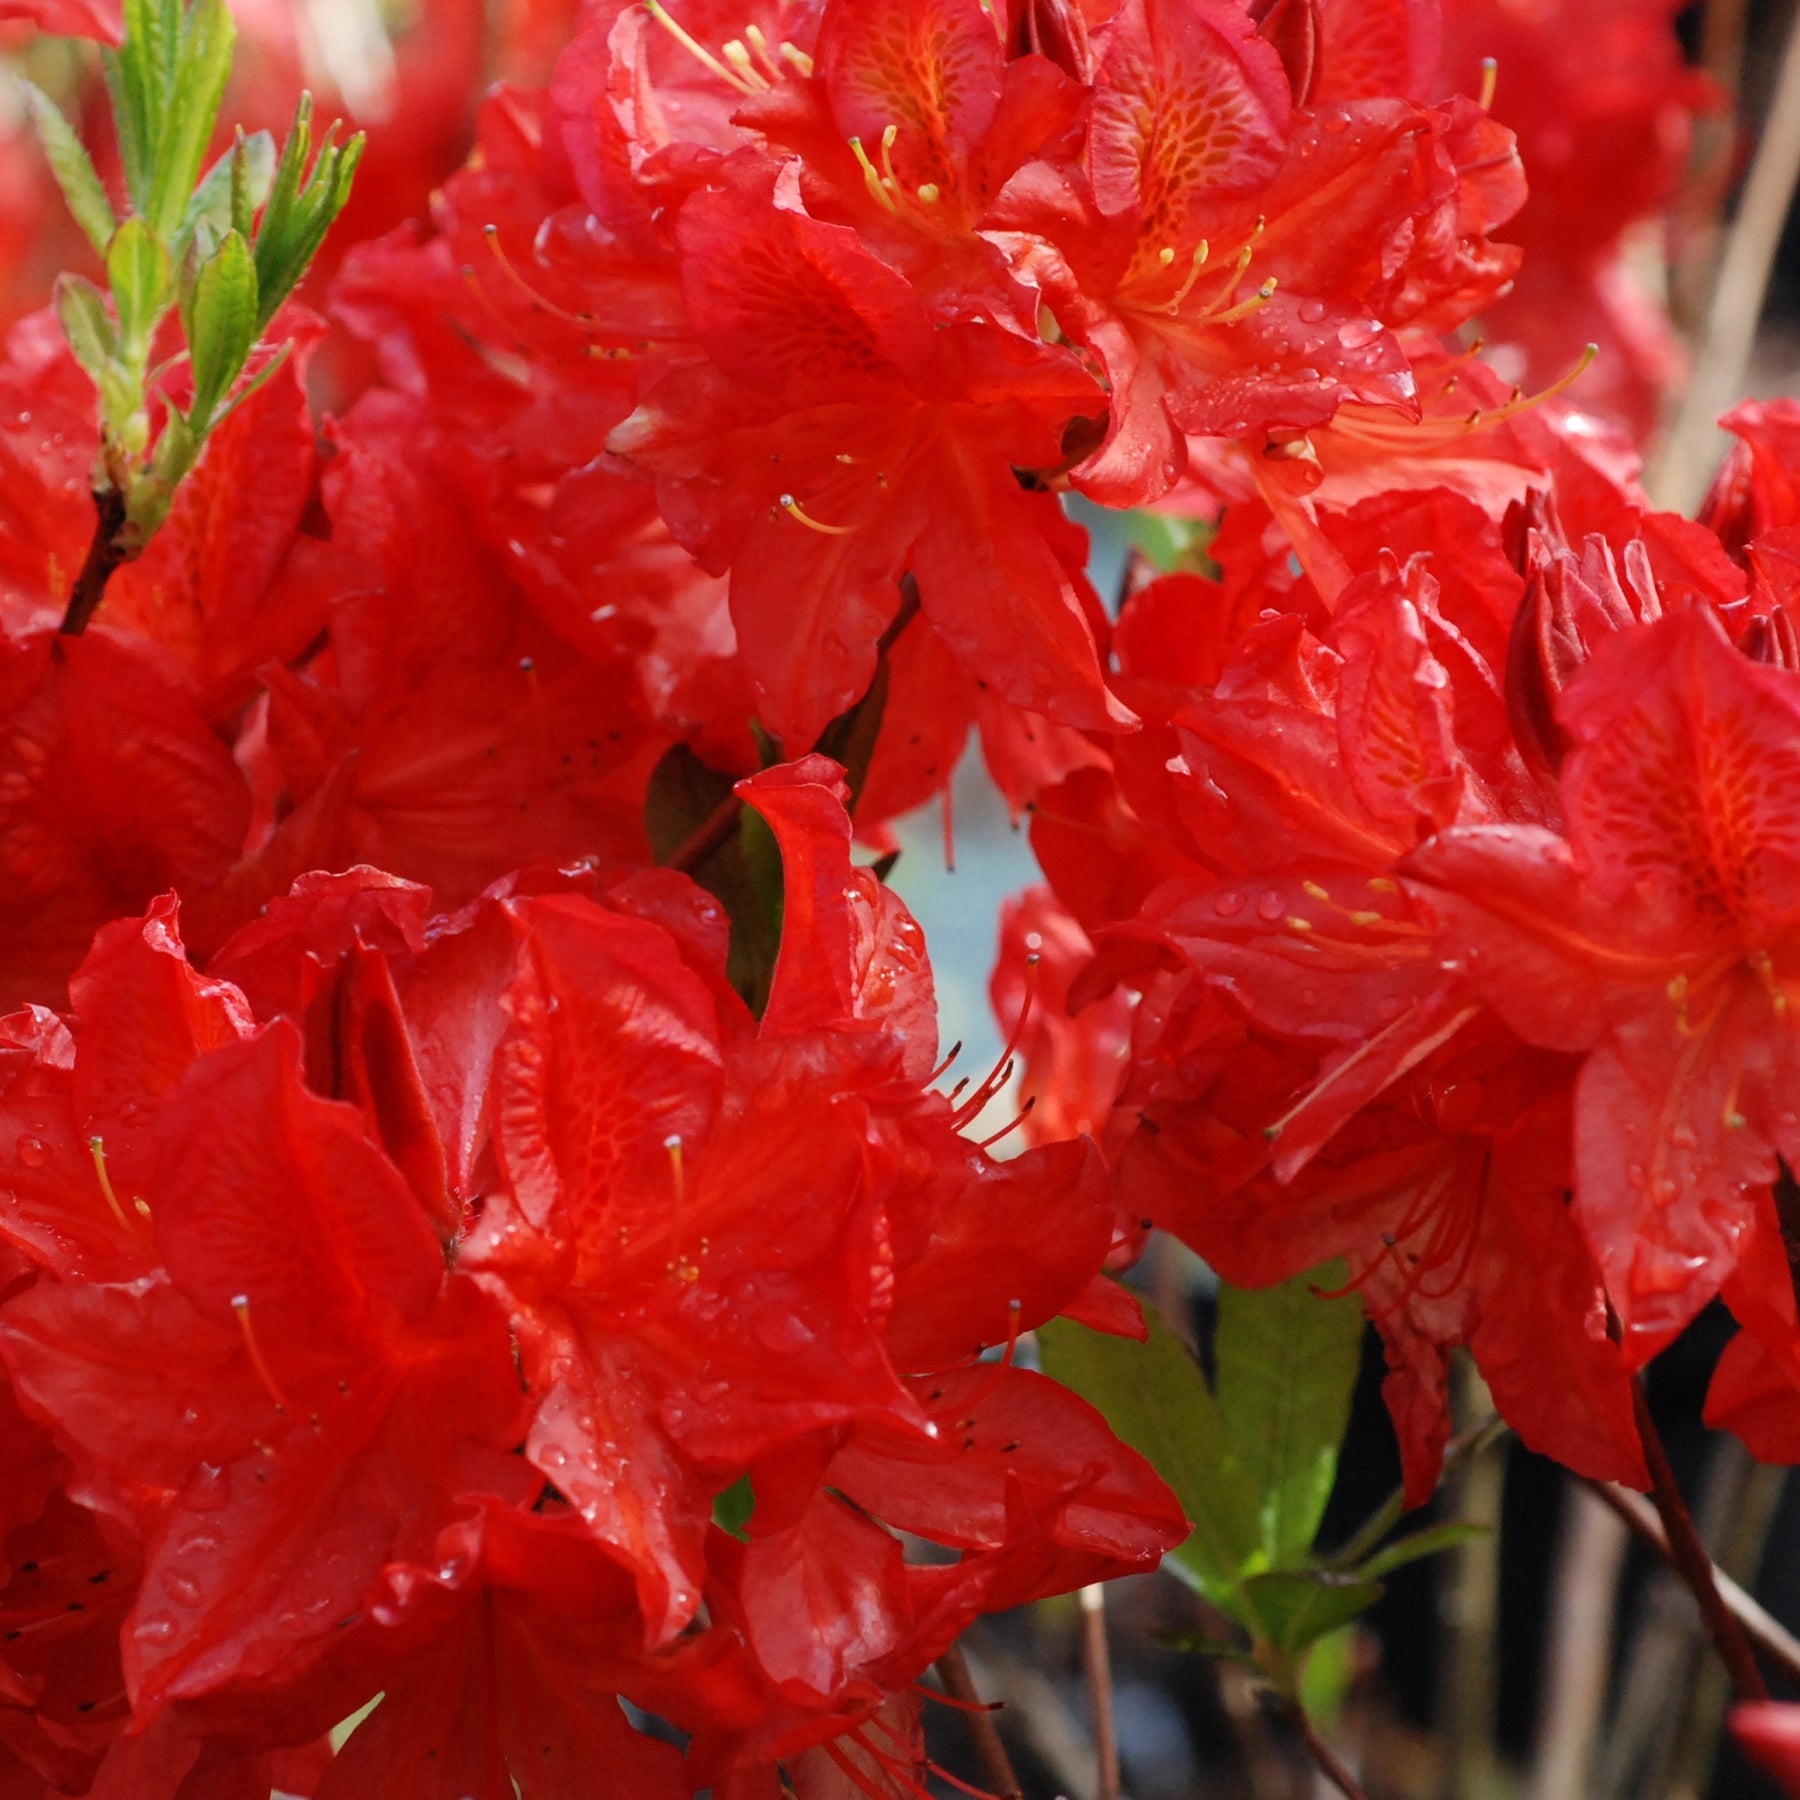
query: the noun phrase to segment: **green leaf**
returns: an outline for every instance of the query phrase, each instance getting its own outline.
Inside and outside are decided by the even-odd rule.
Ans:
[[[256,340],[258,311],[255,265],[249,247],[241,235],[232,230],[223,238],[216,253],[200,268],[187,324],[194,379],[193,417],[197,431],[204,433],[213,413],[241,371]]]
[[[1304,1564],[1331,1493],[1358,1368],[1363,1328],[1362,1308],[1356,1295],[1321,1299],[1313,1289],[1337,1285],[1342,1275],[1327,1267],[1264,1290],[1240,1290],[1221,1284],[1215,1347],[1218,1404],[1260,1502],[1261,1542],[1269,1568],[1284,1569]]]
[[[1380,1579],[1411,1563],[1456,1547],[1487,1534],[1489,1527],[1475,1521],[1448,1521],[1413,1533],[1387,1546],[1361,1564],[1354,1574],[1365,1579]]]
[[[253,228],[255,211],[267,197],[273,178],[276,155],[272,136],[265,131],[246,136],[240,131],[233,149],[219,158],[192,195],[170,248],[178,260],[191,242],[199,240],[203,255],[210,255],[226,232],[235,229],[248,239]]]
[[[303,93],[277,167],[255,244],[262,299],[262,324],[266,324],[302,277],[347,200],[366,144],[361,134],[342,147],[336,143],[337,125],[330,127],[314,159],[311,154],[312,98]]]
[[[1248,1577],[1242,1588],[1258,1636],[1283,1656],[1290,1659],[1311,1644],[1361,1616],[1385,1591],[1379,1582],[1322,1571],[1276,1570]]]
[[[1147,509],[1137,509],[1123,515],[1126,533],[1131,543],[1159,574],[1183,572],[1215,577],[1218,571],[1208,555],[1217,528],[1209,521],[1184,519]]]
[[[230,74],[235,42],[235,26],[224,0],[196,0],[182,27],[162,128],[157,138],[146,213],[151,223],[167,240],[177,233],[196,185]]]
[[[64,274],[56,280],[54,295],[56,311],[65,336],[77,360],[97,385],[103,383],[119,351],[118,335],[103,294],[93,283],[78,275]]]
[[[748,1541],[748,1526],[755,1509],[756,1500],[750,1477],[746,1474],[741,1476],[730,1486],[714,1497],[712,1508],[714,1522],[730,1535],[742,1541]]]
[[[151,336],[167,310],[171,295],[171,261],[161,240],[145,221],[132,217],[117,230],[107,255],[107,272],[118,317],[120,337],[127,357],[140,364],[147,354]]]
[[[758,1016],[767,999],[780,940],[782,903],[782,873],[777,843],[760,817],[738,804],[733,794],[735,776],[709,768],[687,746],[676,746],[657,764],[648,786],[645,811],[646,830],[656,862],[667,865],[679,857],[686,872],[720,902],[731,923],[727,976]]]
[[[112,206],[84,146],[57,106],[31,82],[20,81],[33,124],[69,209],[99,254],[104,258],[117,225]]]
[[[1172,1490],[1195,1526],[1190,1538],[1170,1556],[1172,1567],[1222,1610],[1237,1617],[1236,1590],[1241,1575],[1261,1561],[1257,1496],[1223,1418],[1192,1355],[1147,1303],[1143,1308],[1150,1335],[1146,1343],[1099,1333],[1065,1319],[1053,1320],[1036,1333],[1043,1370],[1098,1408],[1121,1438],[1147,1459]]]

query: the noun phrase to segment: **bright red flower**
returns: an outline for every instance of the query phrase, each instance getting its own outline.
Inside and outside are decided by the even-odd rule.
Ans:
[[[510,1450],[522,1425],[522,1402],[500,1313],[466,1277],[446,1275],[438,1237],[401,1176],[363,1133],[359,1113],[304,1089],[298,1036],[284,1023],[253,1032],[242,1012],[216,1049],[195,1043],[195,1025],[232,999],[186,975],[172,942],[151,939],[96,960],[82,989],[97,1032],[91,1071],[77,1054],[77,1086],[136,1126],[138,1152],[151,1160],[149,1218],[119,1206],[120,1226],[156,1247],[147,1271],[124,1283],[40,1283],[9,1303],[0,1332],[19,1393],[81,1460],[83,1498],[132,1522],[148,1540],[144,1585],[124,1634],[125,1680],[140,1724],[176,1699],[295,1674],[320,1658],[363,1606],[385,1560],[424,1554],[467,1490],[525,1500],[535,1485]],[[282,1197],[279,1231],[269,1227],[269,1195]]]
[[[1800,1707],[1790,1703],[1766,1701],[1736,1704],[1728,1714],[1732,1735],[1754,1762],[1774,1776],[1788,1795],[1800,1794]]]
[[[1032,345],[984,320],[935,325],[909,283],[847,230],[807,216],[795,177],[752,158],[688,201],[679,226],[687,304],[698,339],[714,360],[666,375],[611,440],[614,451],[657,476],[659,503],[676,536],[717,572],[730,565],[732,617],[764,722],[796,748],[811,744],[824,725],[863,693],[875,669],[875,644],[901,606],[900,575],[914,576],[925,616],[971,673],[1013,703],[1077,726],[1114,729],[1131,721],[1106,693],[1079,587],[1049,541],[1061,526],[1052,497],[1023,490],[1012,470],[1054,470],[1064,459],[1064,435],[1074,420],[1099,413],[1104,399],[1070,351]]]
[[[1475,826],[1446,833],[1412,860],[1408,870],[1470,981],[1527,1040],[1586,1055],[1576,1094],[1577,1215],[1603,1269],[1634,1362],[1669,1340],[1731,1273],[1778,1156],[1800,1155],[1789,1095],[1796,1077],[1788,1018],[1800,904],[1800,828],[1793,811],[1800,676],[1740,656],[1709,609],[1694,607],[1606,643],[1564,695],[1557,718],[1575,745],[1561,771],[1566,836],[1533,827]]]
[[[1064,329],[1102,358],[1114,396],[1109,443],[1077,473],[1081,486],[1108,505],[1136,504],[1159,496],[1183,473],[1186,434],[1255,438],[1322,425],[1348,402],[1418,413],[1409,359],[1393,328],[1411,322],[1454,325],[1506,279],[1514,259],[1485,240],[1518,201],[1508,189],[1510,140],[1475,111],[1432,113],[1397,98],[1358,93],[1347,71],[1296,112],[1280,58],[1237,5],[1192,6],[1132,0],[1096,36],[1100,58],[1082,168],[1040,166],[1016,183],[1002,208],[1008,225],[1044,237],[1057,252],[1027,254]],[[1459,162],[1480,168],[1491,195],[1458,177]]]

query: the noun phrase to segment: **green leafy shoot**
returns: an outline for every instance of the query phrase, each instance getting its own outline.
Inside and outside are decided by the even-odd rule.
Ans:
[[[1384,1578],[1407,1563],[1463,1542],[1480,1528],[1460,1523],[1439,1524],[1390,1542],[1403,1512],[1398,1494],[1336,1555],[1320,1554],[1314,1541],[1333,1487],[1360,1355],[1363,1311],[1355,1295],[1332,1297],[1342,1272],[1333,1266],[1262,1291],[1222,1286],[1214,1350],[1218,1379],[1210,1386],[1192,1355],[1149,1305],[1145,1307],[1149,1341],[1140,1344],[1057,1319],[1036,1333],[1043,1369],[1101,1410],[1118,1435],[1145,1457],[1171,1487],[1193,1524],[1193,1532],[1165,1564],[1243,1632],[1242,1641],[1203,1636],[1169,1640],[1197,1654],[1231,1656],[1251,1663],[1290,1709],[1305,1704],[1312,1658],[1382,1596]]]
[[[205,168],[231,72],[236,32],[226,0],[124,0],[124,41],[102,58],[124,174],[126,208],[121,216],[75,131],[50,99],[27,83],[24,98],[68,207],[104,261],[107,288],[67,275],[57,285],[57,312],[73,352],[100,392],[101,449],[93,477],[97,514],[96,540],[63,623],[65,632],[84,630],[113,570],[142,553],[167,516],[181,483],[203,454],[208,436],[282,361],[260,350],[262,336],[302,278],[348,198],[365,142],[360,135],[340,144],[336,125],[314,146],[311,96],[303,96],[280,152],[267,134],[238,134],[231,148]],[[189,364],[193,393],[184,410],[162,384],[183,359]],[[183,346],[171,357],[168,325],[177,316]]]

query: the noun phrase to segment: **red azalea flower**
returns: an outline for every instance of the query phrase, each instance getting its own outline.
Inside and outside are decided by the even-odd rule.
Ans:
[[[1711,609],[1694,607],[1607,643],[1565,692],[1557,717],[1575,745],[1562,769],[1566,837],[1535,827],[1475,826],[1446,833],[1408,864],[1421,902],[1440,919],[1447,947],[1476,987],[1527,1040],[1586,1055],[1577,1093],[1577,1214],[1603,1268],[1635,1361],[1667,1342],[1731,1273],[1779,1155],[1800,1155],[1786,1094],[1795,1078],[1785,1017],[1791,988],[1797,843],[1783,768],[1793,754],[1800,697],[1791,672],[1753,663],[1732,648]]]

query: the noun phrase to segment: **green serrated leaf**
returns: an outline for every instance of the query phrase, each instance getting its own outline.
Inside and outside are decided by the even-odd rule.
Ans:
[[[167,239],[177,234],[200,174],[230,73],[235,43],[235,27],[225,0],[196,0],[182,26],[162,127],[156,141],[155,165],[145,212],[152,225]]]
[[[1358,1618],[1385,1593],[1381,1583],[1320,1570],[1274,1570],[1249,1577],[1241,1587],[1257,1636],[1283,1657],[1290,1660],[1313,1643]]]
[[[1101,1333],[1060,1318],[1039,1329],[1036,1335],[1043,1369],[1096,1407],[1125,1442],[1146,1458],[1167,1483],[1195,1526],[1189,1539],[1170,1556],[1169,1565],[1223,1611],[1237,1617],[1236,1589],[1243,1574],[1261,1563],[1257,1495],[1224,1420],[1192,1355],[1148,1303],[1144,1305],[1150,1338],[1143,1344]]]
[[[1295,1568],[1306,1560],[1331,1493],[1359,1362],[1364,1318],[1357,1295],[1323,1299],[1314,1291],[1340,1285],[1342,1274],[1334,1265],[1260,1291],[1221,1286],[1215,1345],[1218,1404],[1260,1501],[1261,1543],[1271,1569]]]
[[[1409,1564],[1456,1547],[1471,1540],[1487,1535],[1489,1527],[1476,1521],[1450,1521],[1423,1529],[1391,1544],[1367,1559],[1353,1573],[1365,1579],[1380,1579]]]
[[[156,232],[141,218],[128,219],[115,234],[107,254],[107,272],[117,315],[124,354],[135,364],[143,363],[153,334],[171,301],[172,271],[168,253]]]
[[[120,349],[118,335],[103,294],[93,283],[78,275],[64,274],[55,283],[54,300],[60,325],[76,359],[97,385],[104,383]]]
[[[31,82],[20,80],[32,122],[69,209],[98,253],[104,258],[117,225],[112,206],[84,146],[57,106]]]
[[[256,272],[250,248],[241,235],[232,230],[222,240],[216,253],[202,266],[196,279],[188,330],[194,385],[193,417],[197,431],[205,433],[214,412],[242,370],[256,339],[257,315]]]

